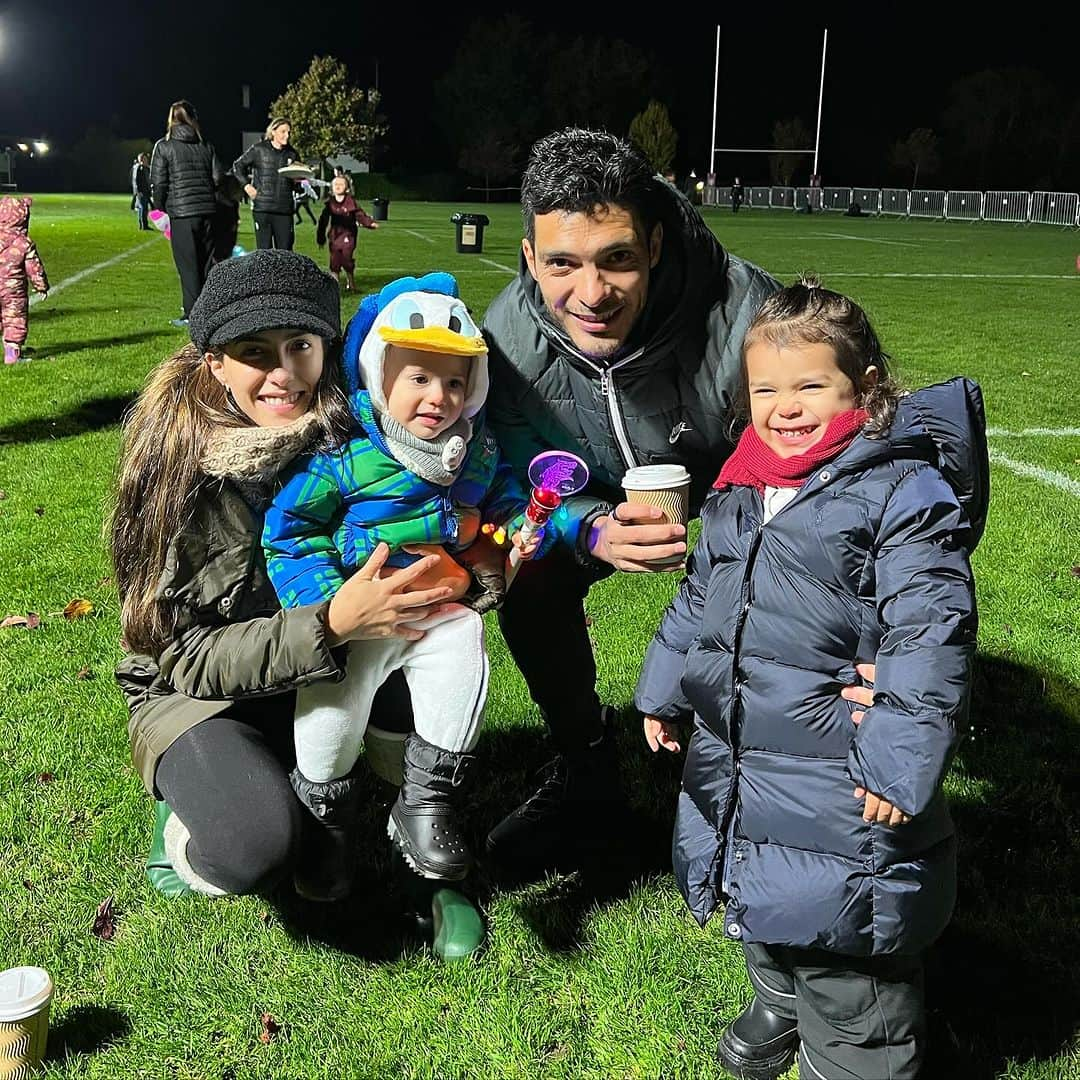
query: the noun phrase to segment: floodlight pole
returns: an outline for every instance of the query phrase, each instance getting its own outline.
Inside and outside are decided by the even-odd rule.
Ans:
[[[819,151],[824,81],[828,30],[827,27],[824,31],[819,94],[819,100],[815,141],[813,172],[814,177],[818,175],[818,157]]]
[[[717,23],[716,32],[715,61],[714,72],[714,91],[712,121],[712,133],[710,143],[710,154],[709,175],[715,182],[715,165],[716,139],[715,135],[717,115],[717,105],[720,35],[720,25]]]

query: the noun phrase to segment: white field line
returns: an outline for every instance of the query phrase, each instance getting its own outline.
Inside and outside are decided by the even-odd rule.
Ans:
[[[65,279],[50,285],[49,293],[50,297],[56,293],[110,266],[115,264],[155,243],[160,243],[160,237],[155,237],[102,262],[86,268]],[[43,298],[38,294],[34,294],[30,299],[30,305],[38,302]]]
[[[1014,431],[1002,428],[989,427],[986,434],[991,437],[1011,437],[1015,438],[1028,437],[1080,437],[1080,428],[1069,427],[1059,428],[1028,428],[1018,431]]]
[[[517,274],[516,270],[502,264],[486,258],[481,257],[480,261],[499,270],[512,274]]]
[[[1080,273],[1066,274],[1056,274],[960,273],[879,272],[875,273],[865,272],[858,272],[829,269],[821,272],[827,278],[835,277],[877,279],[962,279],[985,280],[1067,280],[1080,283]],[[794,277],[803,271],[771,271],[773,275],[781,278]]]
[[[1054,487],[1080,499],[1080,483],[1065,474],[1016,460],[1002,454],[991,447],[988,452],[990,461],[1005,468],[1019,476],[1035,480],[1043,484]]]
[[[813,233],[808,235],[820,238],[839,239],[902,247],[918,248],[922,245],[917,243],[875,239],[877,238],[863,237],[847,234],[825,233]]]
[[[417,238],[430,244],[434,244],[435,240],[432,238],[412,229],[405,229],[404,231]]]

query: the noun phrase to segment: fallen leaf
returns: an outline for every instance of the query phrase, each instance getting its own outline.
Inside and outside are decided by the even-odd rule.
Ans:
[[[587,627],[592,626],[594,621],[591,616],[585,616],[585,624]]]
[[[112,584],[112,580],[111,576],[107,576],[100,579],[97,583],[99,587],[111,585]]]
[[[24,887],[28,890],[32,890],[33,888],[32,882],[28,879],[23,879],[22,883]]]
[[[260,1021],[262,1029],[259,1035],[260,1042],[268,1045],[280,1030],[280,1025],[269,1012],[265,1012],[260,1016]]]
[[[1075,577],[1080,577],[1080,565],[1071,567],[1070,573]]]
[[[115,924],[114,897],[109,895],[98,907],[92,928],[93,935],[104,941],[109,941],[115,936]]]
[[[39,615],[33,612],[29,612],[26,616],[11,615],[0,621],[0,628],[17,627],[23,627],[30,630],[37,629],[40,625],[41,620]]]
[[[93,605],[90,601],[83,598],[75,598],[67,604],[63,611],[64,617],[70,621],[90,614],[94,609]]]
[[[34,514],[40,517],[44,516],[45,510],[44,506],[38,506],[34,508]]]
[[[54,773],[46,771],[38,774],[37,779],[40,784],[50,784],[55,778]]]
[[[77,680],[88,680],[94,678],[94,672],[87,667],[83,667],[77,672],[76,677]]]
[[[4,499],[8,498],[6,490],[0,489],[0,500],[4,500]]]
[[[1021,372],[1021,376],[1024,377],[1031,377],[1032,373],[1028,371],[1025,370]]]

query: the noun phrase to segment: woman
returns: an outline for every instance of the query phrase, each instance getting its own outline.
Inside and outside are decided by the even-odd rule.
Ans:
[[[172,104],[169,110],[166,135],[155,144],[150,167],[151,197],[154,208],[168,213],[171,227],[171,246],[182,289],[182,317],[171,321],[174,326],[187,327],[190,310],[200,294],[212,261],[212,225],[216,207],[216,185],[223,172],[213,147],[203,140],[194,106],[185,99]]]
[[[291,128],[288,118],[278,117],[270,120],[263,140],[252,145],[233,163],[232,172],[244,187],[244,191],[253,202],[253,215],[258,249],[276,248],[292,250],[294,239],[292,180],[279,174],[279,169],[299,161],[299,154],[289,143]]]
[[[417,641],[424,633],[410,625],[433,613],[449,589],[405,590],[438,559],[426,558],[384,581],[378,577],[386,547],[327,602],[282,611],[267,578],[260,545],[262,518],[281,468],[300,452],[337,445],[350,427],[346,401],[337,384],[338,292],[335,281],[300,254],[264,251],[216,265],[191,316],[191,343],[154,370],[125,425],[116,505],[109,528],[127,655],[116,672],[130,711],[132,755],[148,791],[160,801],[150,879],[164,892],[198,891],[208,894],[267,892],[313,850],[303,833],[306,812],[294,796],[289,780],[295,688],[318,680],[343,678],[344,642],[397,636]],[[443,942],[444,948],[472,951],[483,937],[479,920],[473,909],[465,940]]]

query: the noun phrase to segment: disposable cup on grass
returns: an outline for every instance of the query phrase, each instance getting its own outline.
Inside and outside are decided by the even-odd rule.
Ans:
[[[48,973],[40,967],[25,966],[9,969],[0,973],[0,1080],[21,1080],[37,1071],[45,1052],[48,1033],[49,1010],[53,994],[53,983]]]

